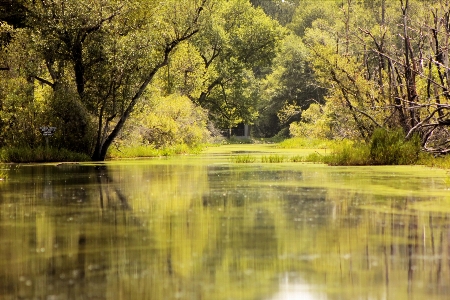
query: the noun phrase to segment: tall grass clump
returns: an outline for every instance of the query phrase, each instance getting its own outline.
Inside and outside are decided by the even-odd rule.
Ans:
[[[289,160],[289,161],[294,163],[301,162],[305,162],[306,160],[307,159],[303,156],[299,155],[296,155],[292,157]]]
[[[266,156],[262,156],[261,161],[263,163],[281,163],[285,161],[286,159],[286,157],[281,155],[274,154],[272,155]]]
[[[247,154],[248,155],[238,155],[230,157],[230,160],[235,163],[254,163],[256,160],[256,158]]]
[[[370,152],[368,145],[361,143],[356,143],[348,141],[344,141],[339,144],[336,144],[333,148],[332,154],[323,157],[323,162],[330,165],[353,166],[367,165],[371,163],[369,158]]]

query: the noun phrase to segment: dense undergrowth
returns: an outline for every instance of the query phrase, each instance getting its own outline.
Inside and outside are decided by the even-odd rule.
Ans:
[[[288,149],[305,148],[330,150],[325,154],[321,154],[317,151],[305,156],[297,155],[289,158],[280,156],[274,157],[273,155],[261,158],[261,163],[286,162],[303,162],[324,163],[329,165],[342,166],[383,165],[408,165],[417,164],[450,166],[450,159],[436,159],[421,153],[420,137],[414,136],[407,140],[401,130],[388,131],[381,129],[377,129],[373,134],[368,143],[345,140],[337,141],[314,139],[301,138],[297,137],[280,142],[277,146],[279,148]],[[240,157],[233,160],[237,162],[254,162],[249,158]]]
[[[92,159],[86,154],[74,152],[64,149],[40,147],[35,148],[27,147],[5,147],[0,150],[0,162],[7,163],[31,163],[54,162],[82,162],[89,161]],[[154,157],[169,156],[187,154],[199,154],[206,145],[189,146],[184,144],[157,149],[157,148],[150,146],[137,146],[131,147],[111,148],[107,156],[108,159],[120,159],[137,158]]]
[[[450,156],[436,157],[430,154],[421,152],[420,139],[416,136],[406,141],[401,130],[387,131],[379,129],[375,131],[370,141],[366,143],[347,140],[336,141],[304,138],[290,138],[275,144],[275,148],[286,149],[315,149],[319,150],[306,155],[297,155],[291,156],[275,154],[269,154],[258,157],[251,155],[235,155],[230,158],[231,163],[268,163],[299,162],[322,163],[337,166],[386,165],[409,165],[418,164],[433,167],[450,168]],[[0,161],[17,163],[46,162],[89,161],[91,158],[87,155],[69,151],[65,149],[38,147],[33,149],[29,147],[5,147],[0,150]],[[191,146],[182,144],[164,148],[157,148],[150,146],[142,146],[111,148],[107,155],[108,159],[116,159],[139,158],[168,156],[188,154],[199,154],[205,147],[219,146],[219,144],[214,144]],[[272,143],[271,141],[232,139],[220,142],[224,144]]]
[[[342,142],[335,146],[331,154],[324,158],[324,162],[333,165],[404,165],[415,164],[418,162],[421,149],[420,140],[419,136],[414,136],[410,139],[406,140],[401,130],[389,131],[378,129],[373,134],[369,143],[358,143],[346,141]]]

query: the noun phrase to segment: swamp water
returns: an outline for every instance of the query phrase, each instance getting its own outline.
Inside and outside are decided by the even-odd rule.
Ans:
[[[103,164],[3,166],[9,177],[0,183],[0,299],[214,299],[255,299],[268,300],[301,299],[311,300],[348,299],[448,299],[450,295],[450,192],[446,172],[442,170],[408,166],[396,167],[331,167],[320,165],[296,163],[264,164],[233,164],[227,155],[220,154],[224,147],[198,156],[163,159],[109,162]]]

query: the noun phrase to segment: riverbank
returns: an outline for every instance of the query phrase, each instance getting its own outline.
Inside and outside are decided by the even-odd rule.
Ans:
[[[375,162],[371,157],[372,153],[369,145],[347,141],[336,141],[300,138],[292,138],[277,142],[269,140],[247,140],[243,142],[239,140],[233,140],[219,144],[204,144],[192,147],[183,144],[161,149],[157,149],[151,146],[111,148],[107,156],[107,160],[133,159],[163,157],[182,155],[197,155],[201,153],[227,156],[229,161],[235,163],[321,163],[331,165],[353,166],[372,165],[420,165],[446,169],[450,169],[450,157],[444,156],[436,157],[428,153],[422,152],[401,142],[391,143],[378,156],[390,158],[383,160],[388,163]],[[40,147],[35,149],[25,147],[0,149],[0,163],[26,163],[90,161],[90,156],[62,149]],[[407,158],[398,159],[400,154]]]

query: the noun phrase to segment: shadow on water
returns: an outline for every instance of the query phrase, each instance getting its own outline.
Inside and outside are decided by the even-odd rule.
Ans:
[[[127,197],[122,191],[119,185],[112,179],[107,166],[65,166],[41,165],[39,166],[21,166],[2,187],[1,199],[0,227],[2,262],[0,284],[0,299],[35,299],[40,296],[46,299],[78,299],[69,296],[75,294],[83,295],[85,289],[95,297],[105,298],[105,290],[96,288],[91,291],[89,285],[101,282],[106,275],[105,271],[110,263],[107,257],[113,249],[108,245],[121,238],[116,233],[123,226],[140,226],[134,217],[132,221],[127,219],[130,208]]]
[[[95,165],[23,166],[14,170],[0,188],[0,299],[260,299],[264,300],[295,299],[447,299],[450,293],[450,208],[446,211],[418,210],[419,205],[431,208],[433,204],[428,202],[432,198],[441,205],[448,200],[438,184],[429,191],[430,197],[416,196],[415,192],[430,188],[428,179],[411,177],[405,186],[415,186],[414,193],[403,187],[404,178],[397,173],[383,186],[386,174],[376,170],[327,168],[304,165],[273,166],[214,164],[188,160],[169,160]],[[384,187],[395,188],[395,195],[386,196]]]

